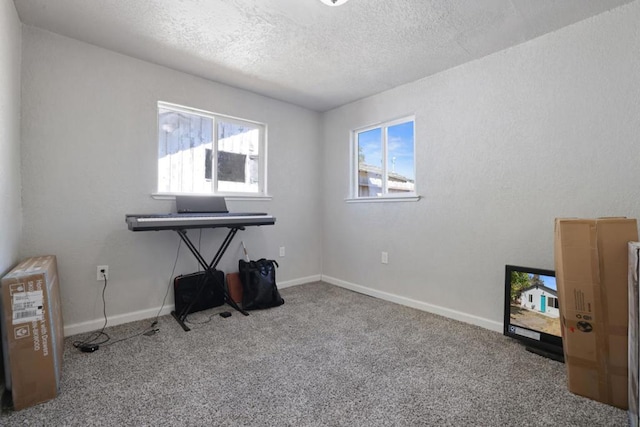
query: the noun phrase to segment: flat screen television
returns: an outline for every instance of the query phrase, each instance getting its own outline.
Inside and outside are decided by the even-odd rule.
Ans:
[[[505,299],[504,322],[504,335],[521,341],[529,351],[563,362],[564,360],[557,289],[554,271],[534,268],[506,265],[505,274]]]

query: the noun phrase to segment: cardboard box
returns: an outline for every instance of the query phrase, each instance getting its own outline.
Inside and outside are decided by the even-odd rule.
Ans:
[[[628,409],[628,265],[628,242],[639,240],[636,219],[616,218],[596,219],[555,219],[555,264],[564,352],[569,390],[574,393],[624,409]]]
[[[63,326],[56,260],[56,256],[44,256],[26,259],[19,264],[2,279],[0,292],[2,337],[6,388],[11,391],[14,409],[19,410],[51,399],[57,396],[61,378],[63,351]]]
[[[640,396],[639,392],[640,380],[640,356],[639,351],[640,317],[639,313],[640,307],[640,292],[639,287],[640,265],[640,243],[631,241],[628,245],[628,298],[629,305],[628,360],[628,389],[629,423],[631,427],[638,427],[640,424]]]

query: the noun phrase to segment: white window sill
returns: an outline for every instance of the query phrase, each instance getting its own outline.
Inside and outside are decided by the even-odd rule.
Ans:
[[[360,203],[399,202],[416,202],[420,200],[422,196],[416,195],[410,196],[396,196],[374,197],[369,197],[347,198],[344,200],[348,203]]]
[[[151,196],[153,199],[160,200],[174,200],[176,195],[184,195],[201,196],[205,197],[210,196],[219,196],[223,197],[227,200],[242,201],[259,201],[272,200],[272,196],[268,195],[258,195],[236,194],[211,194],[175,193],[152,193]]]

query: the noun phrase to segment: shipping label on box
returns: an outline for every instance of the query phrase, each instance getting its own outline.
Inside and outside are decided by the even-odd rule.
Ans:
[[[43,302],[43,293],[42,289],[37,291],[15,293],[10,296],[12,300],[11,305],[13,324],[14,325],[22,323],[42,321],[44,319]]]

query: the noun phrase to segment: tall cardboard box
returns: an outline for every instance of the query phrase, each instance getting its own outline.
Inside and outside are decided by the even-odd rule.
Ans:
[[[14,409],[19,410],[51,399],[57,396],[61,378],[63,351],[63,328],[56,257],[52,255],[25,259],[2,278],[0,295],[1,299],[1,313],[2,339],[6,388],[11,391]]]
[[[625,410],[628,406],[628,242],[639,240],[636,219],[618,218],[596,219],[555,219],[555,266],[561,318],[561,327],[569,391]]]
[[[629,347],[628,360],[628,367],[629,379],[628,383],[629,405],[629,423],[631,427],[638,427],[640,424],[640,396],[639,392],[640,380],[640,350],[639,346],[640,332],[640,291],[639,287],[640,267],[640,242],[630,242],[628,246],[628,274],[629,318],[628,349]]]

